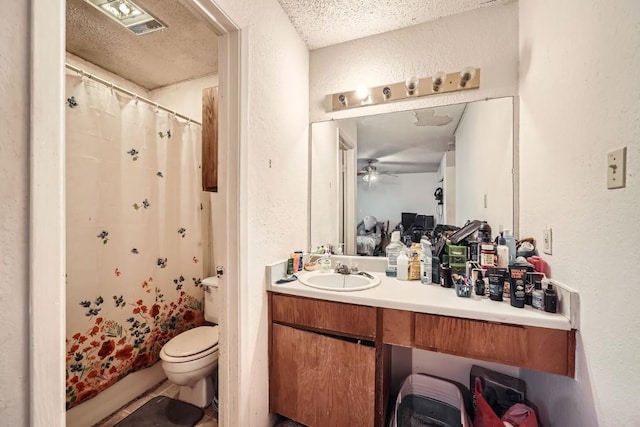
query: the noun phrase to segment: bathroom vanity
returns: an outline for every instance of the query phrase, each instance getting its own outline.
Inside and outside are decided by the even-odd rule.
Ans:
[[[279,285],[272,282],[268,285],[269,321],[270,410],[309,426],[346,425],[383,426],[386,418],[392,364],[391,345],[418,348],[573,377],[575,365],[575,329],[570,315],[539,312],[530,308],[518,309],[506,303],[455,297],[455,291],[435,285],[423,285],[418,282],[402,282],[378,272],[371,273],[381,280],[380,286],[362,291],[350,292],[329,291],[311,288],[297,281]],[[270,276],[278,278],[278,265],[270,267]],[[567,293],[565,305],[569,309],[571,296]]]

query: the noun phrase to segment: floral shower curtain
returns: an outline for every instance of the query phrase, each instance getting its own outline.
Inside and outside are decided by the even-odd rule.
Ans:
[[[66,381],[67,409],[94,396],[131,372],[154,364],[163,345],[176,334],[203,323],[202,255],[207,227],[204,223],[200,165],[201,129],[198,125],[186,123],[145,103],[123,96],[109,88],[86,78],[68,75],[66,83],[66,187],[67,265],[66,272],[67,334]]]

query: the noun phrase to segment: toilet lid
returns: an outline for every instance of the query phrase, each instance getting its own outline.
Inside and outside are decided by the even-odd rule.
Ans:
[[[184,332],[176,336],[164,345],[163,351],[169,356],[174,357],[185,357],[200,353],[218,344],[218,326],[202,326]]]

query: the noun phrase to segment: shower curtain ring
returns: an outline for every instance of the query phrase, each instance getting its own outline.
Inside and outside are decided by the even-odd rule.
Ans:
[[[173,115],[172,116],[174,120],[177,116],[177,111],[173,111]]]
[[[136,106],[138,103],[138,94],[135,94],[134,97],[134,102]]]
[[[84,78],[85,76],[85,71],[84,69],[80,69],[80,74],[81,78]]]
[[[159,111],[159,104],[157,103],[155,103],[155,112],[158,113]]]
[[[191,121],[190,117],[187,121],[187,126],[190,126]]]

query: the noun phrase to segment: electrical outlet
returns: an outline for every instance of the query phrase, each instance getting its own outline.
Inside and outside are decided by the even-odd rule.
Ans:
[[[626,147],[622,148],[608,153],[607,162],[607,188],[610,189],[624,188],[626,185]]]
[[[552,253],[552,229],[550,228],[544,228],[543,233],[543,253],[551,255]]]

